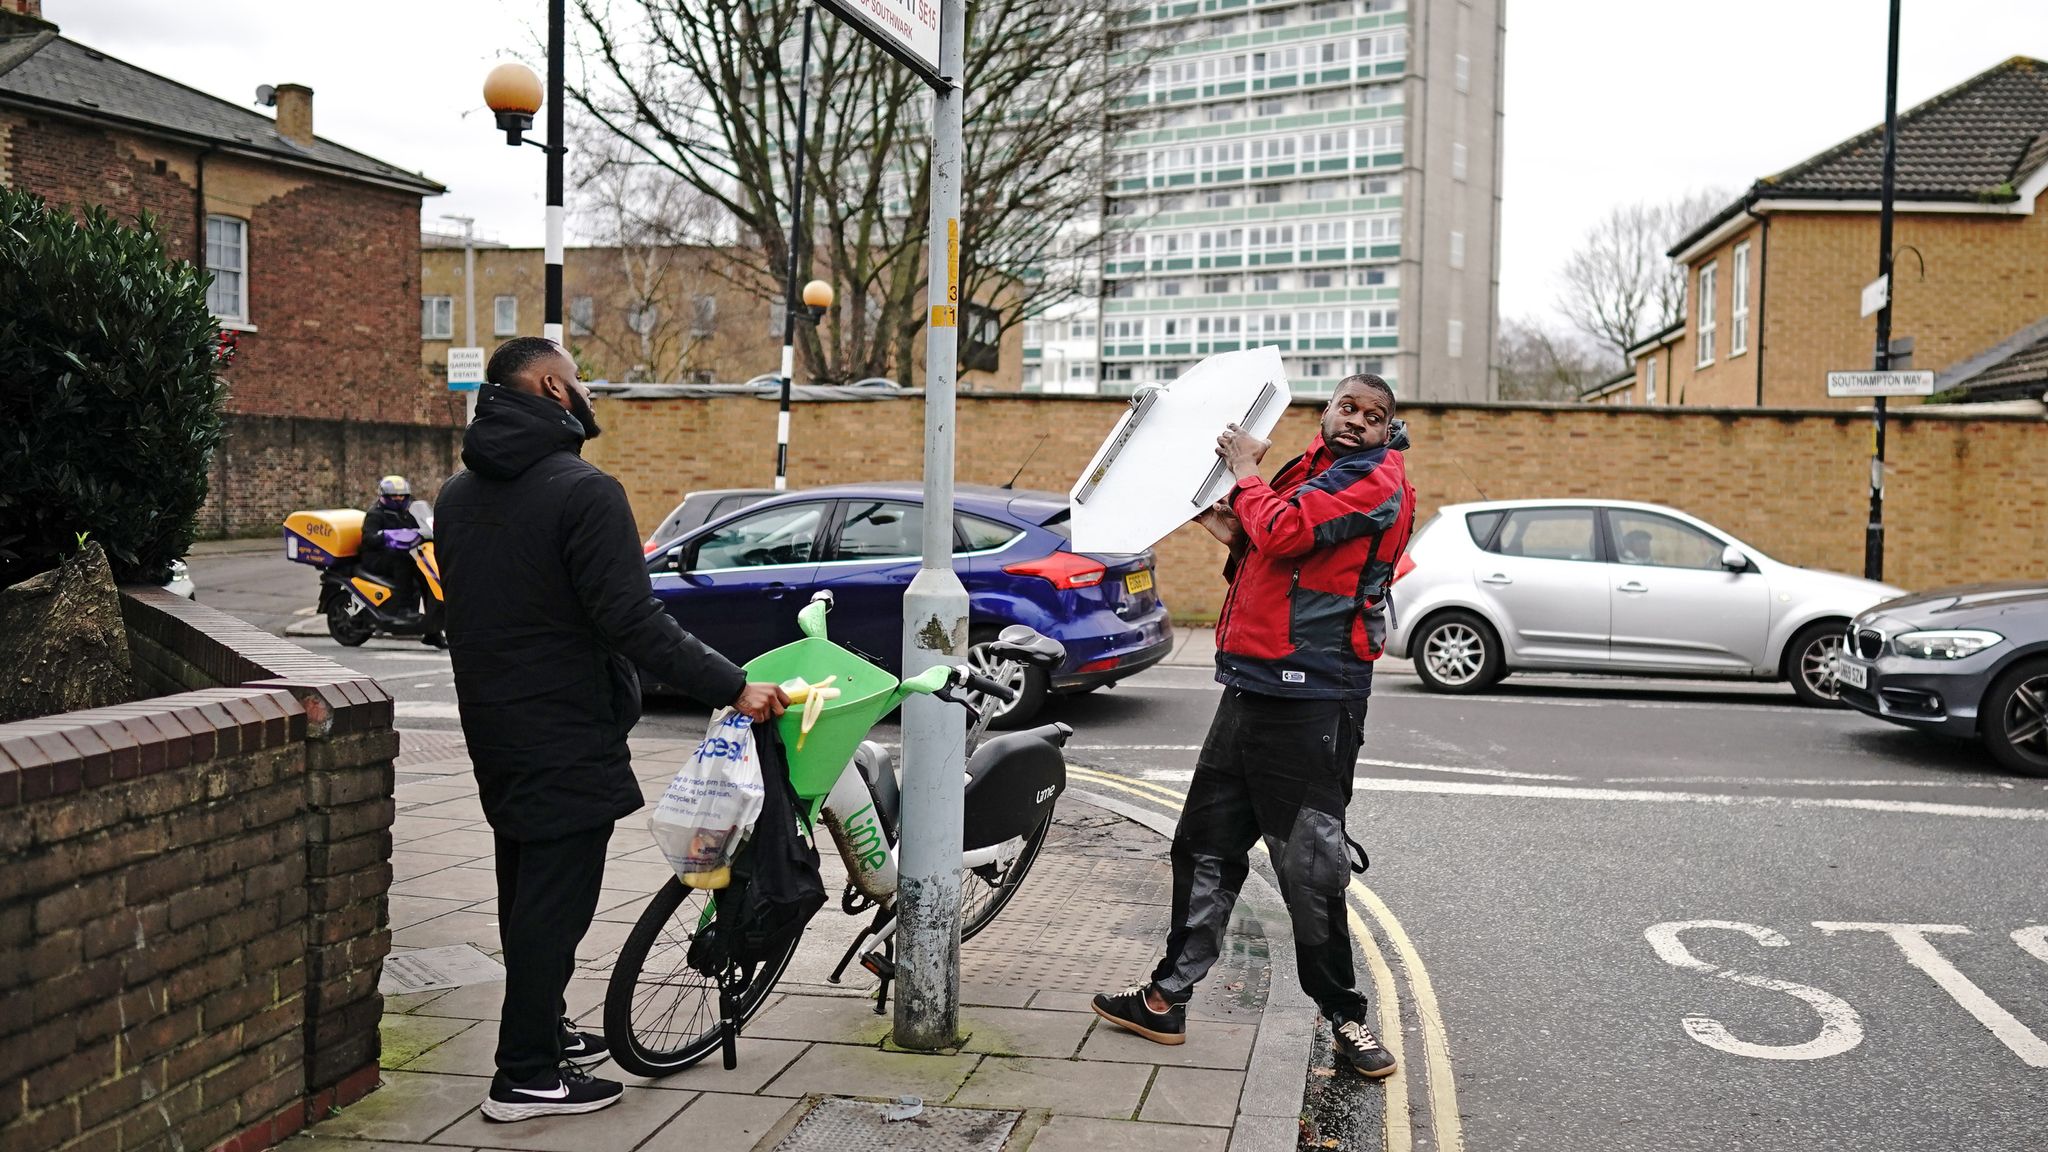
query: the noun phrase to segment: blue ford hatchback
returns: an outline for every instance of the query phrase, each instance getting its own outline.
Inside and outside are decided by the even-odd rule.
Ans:
[[[896,671],[900,666],[903,592],[919,567],[924,526],[921,485],[899,482],[825,487],[786,493],[714,520],[653,551],[647,559],[656,596],[681,626],[738,663],[798,638],[795,613],[818,588],[834,592],[833,638]],[[1050,493],[962,485],[955,493],[954,562],[970,597],[970,664],[989,676],[997,673],[986,647],[1005,626],[1023,623],[1064,644],[1067,662],[1049,674],[1034,668],[1008,670],[1017,699],[994,718],[996,726],[1015,727],[1029,722],[1050,695],[1084,692],[1113,683],[1161,661],[1172,647],[1172,626],[1154,585],[1154,555],[1077,555],[1068,544],[1066,497]]]

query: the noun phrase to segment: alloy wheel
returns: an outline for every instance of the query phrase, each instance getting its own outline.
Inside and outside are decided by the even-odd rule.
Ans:
[[[1806,686],[1817,696],[1831,701],[1840,699],[1837,662],[1846,645],[1846,637],[1838,632],[1829,632],[1820,636],[1801,652],[1799,673]]]
[[[1459,622],[1448,622],[1433,630],[1425,643],[1424,658],[1433,674],[1446,685],[1459,686],[1469,683],[1478,676],[1485,663],[1484,640],[1474,628]]]
[[[2003,725],[2006,738],[2013,748],[2024,756],[2048,764],[2048,674],[2032,677],[2020,683],[2013,691],[2006,705]]]
[[[1027,686],[1027,670],[1022,663],[995,657],[990,644],[984,643],[971,646],[967,654],[967,663],[972,673],[1003,684],[1017,694],[1014,700],[1007,702],[997,701],[990,717],[992,723],[1009,715],[1025,697]],[[962,692],[963,696],[972,702],[978,712],[985,702],[980,693]]]

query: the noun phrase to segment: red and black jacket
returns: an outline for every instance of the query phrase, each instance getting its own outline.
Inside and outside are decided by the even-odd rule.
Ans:
[[[1402,451],[1409,443],[1401,424],[1394,424],[1386,446],[1336,459],[1318,435],[1306,454],[1286,464],[1271,485],[1257,476],[1242,479],[1228,496],[1250,542],[1246,551],[1225,570],[1230,586],[1216,632],[1218,679],[1226,684],[1262,694],[1303,699],[1358,699],[1370,694],[1373,662],[1384,649],[1388,587],[1413,525],[1415,496],[1406,479]]]

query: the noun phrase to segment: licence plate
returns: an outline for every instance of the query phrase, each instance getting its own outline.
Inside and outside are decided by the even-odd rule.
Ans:
[[[1126,575],[1124,581],[1127,592],[1134,595],[1151,590],[1155,584],[1151,570],[1141,570]]]
[[[1837,660],[1836,672],[1839,683],[1859,689],[1867,689],[1869,672],[1868,667]]]

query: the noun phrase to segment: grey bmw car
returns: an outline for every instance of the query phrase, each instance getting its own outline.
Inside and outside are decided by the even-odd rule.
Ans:
[[[1836,678],[1840,699],[1860,711],[1903,726],[1981,740],[1994,759],[2011,770],[2034,776],[2048,776],[2048,584],[2018,582],[1952,587],[1887,601],[1854,617],[1837,661]]]

